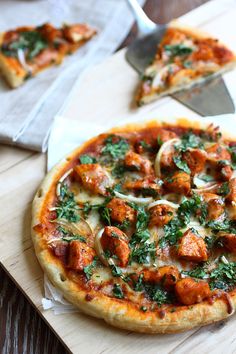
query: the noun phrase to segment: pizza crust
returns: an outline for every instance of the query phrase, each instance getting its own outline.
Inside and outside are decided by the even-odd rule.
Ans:
[[[190,306],[178,306],[175,312],[166,311],[165,316],[161,319],[158,313],[149,311],[145,312],[139,311],[132,302],[117,299],[98,293],[94,290],[85,291],[83,288],[78,289],[78,285],[66,277],[66,273],[60,261],[54,257],[45,246],[41,239],[41,234],[34,229],[34,226],[41,222],[41,216],[44,211],[44,206],[48,200],[48,196],[53,186],[54,188],[59,175],[65,171],[70,161],[88,145],[95,141],[96,137],[83,144],[65,158],[50,171],[45,178],[39,188],[34,199],[32,209],[32,238],[36,254],[39,262],[42,268],[54,286],[60,289],[66,299],[77,307],[83,312],[91,316],[102,319],[109,324],[119,328],[144,333],[177,333],[225,319],[233,313],[236,307],[236,290],[230,293],[231,302],[229,303],[223,299],[219,298],[212,304],[207,301]],[[137,125],[133,124],[126,127],[112,129],[109,133],[115,133],[124,131],[134,131],[135,127],[148,126],[155,121]],[[181,119],[176,125],[186,126],[188,121]],[[164,123],[154,122],[158,125],[165,126]],[[198,127],[205,127],[205,123],[201,123]],[[230,305],[233,306],[233,311],[229,312]],[[192,126],[194,122],[189,122],[187,126]],[[88,302],[88,295],[90,300]]]
[[[0,72],[7,82],[12,88],[16,88],[21,85],[24,81],[26,76],[27,76],[27,73],[18,62],[15,58],[11,58],[4,56],[0,51]],[[1,47],[3,41],[4,33],[0,33],[0,45]]]

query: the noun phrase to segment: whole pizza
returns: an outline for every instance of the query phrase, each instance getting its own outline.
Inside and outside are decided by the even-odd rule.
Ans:
[[[173,125],[156,121],[117,128],[93,138],[74,151],[49,172],[38,190],[33,203],[32,237],[39,262],[53,284],[63,292],[64,297],[87,314],[103,319],[111,325],[138,332],[157,333],[177,332],[221,320],[233,314],[236,304],[236,183],[234,170],[236,166],[236,141],[222,135],[218,128],[211,125],[207,127],[193,125],[187,120],[177,120]]]

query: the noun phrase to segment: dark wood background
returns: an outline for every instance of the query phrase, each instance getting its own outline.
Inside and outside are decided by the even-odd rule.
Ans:
[[[64,347],[34,309],[24,296],[17,288],[0,266],[0,354],[19,354],[23,353],[38,354],[61,354],[66,352]],[[147,0],[144,9],[148,16],[155,22],[164,23],[168,22],[172,19],[177,17],[208,1],[209,0]],[[122,44],[120,48],[122,48],[130,43],[135,38],[136,32],[136,27],[134,26],[126,39]]]

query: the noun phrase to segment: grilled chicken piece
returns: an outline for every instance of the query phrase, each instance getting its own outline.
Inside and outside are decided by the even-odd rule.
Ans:
[[[128,238],[125,233],[120,230],[119,228],[111,226],[106,226],[102,235],[101,240],[101,244],[104,251],[108,250],[111,254],[111,256],[117,256],[118,260],[118,265],[122,267],[128,266],[127,265],[129,260],[130,250],[128,243]]]
[[[162,227],[170,221],[173,217],[173,208],[165,204],[161,205],[157,205],[151,208],[150,209],[150,218],[149,225],[152,226]]]
[[[136,170],[142,172],[147,175],[153,175],[154,173],[154,171],[151,162],[146,158],[132,151],[128,151],[126,155],[124,161],[125,166],[130,169],[132,170]]]
[[[227,181],[231,178],[233,171],[231,166],[230,165],[231,159],[231,155],[230,153],[225,146],[223,146],[218,143],[215,144],[207,148],[206,149],[207,157],[207,161],[215,170],[216,174],[216,178],[220,180]]]
[[[233,203],[231,202],[236,203],[236,178],[233,178],[229,181],[228,185],[229,189],[229,193],[227,194],[226,199],[227,201]]]
[[[227,249],[228,250],[233,253],[236,253],[236,235],[234,234],[226,233],[222,233],[221,232],[220,237],[222,237],[223,243],[224,245]]]
[[[146,138],[140,141],[140,138],[138,137],[136,142],[135,143],[135,150],[140,154],[144,152],[146,150],[142,143],[143,141],[150,148],[154,150],[154,151],[160,147],[159,142],[163,142],[163,143],[169,140],[177,137],[176,133],[166,129],[158,128],[158,129],[148,132],[147,136],[144,137]]]
[[[211,291],[209,286],[207,282],[201,281],[195,281],[194,279],[190,278],[180,279],[176,284],[175,289],[176,295],[181,304],[188,305],[193,305],[193,304],[202,302],[203,300],[207,298],[211,295]]]
[[[107,193],[107,188],[111,187],[113,183],[112,182],[106,170],[102,168],[99,164],[82,164],[81,165],[77,165],[74,169],[76,177],[81,181],[84,187],[90,191],[95,194],[97,193],[99,194],[106,195]]]
[[[93,248],[90,247],[85,243],[78,241],[74,241],[76,240],[70,242],[69,251],[68,262],[67,266],[71,269],[77,271],[81,271],[87,266],[92,263],[93,260],[95,256],[95,252]]]
[[[37,30],[41,35],[41,36],[49,42],[53,43],[54,42],[58,39],[62,39],[62,32],[60,29],[56,29],[55,27],[48,23],[47,23],[37,28]]]
[[[157,195],[162,194],[162,187],[161,183],[156,183],[154,179],[152,178],[147,178],[145,179],[132,181],[128,181],[123,184],[123,188],[126,189],[141,192],[146,195]]]
[[[199,236],[195,235],[191,229],[188,229],[184,234],[182,238],[180,239],[177,253],[178,257],[184,258],[185,259],[189,261],[193,261],[200,262],[205,261],[208,259],[207,248],[205,243],[203,239]]]
[[[164,266],[154,270],[143,270],[141,274],[143,274],[143,281],[145,282],[156,283],[160,283],[164,286],[163,287],[169,290],[169,289],[173,288],[176,283],[180,278],[180,274],[176,266]]]
[[[191,189],[191,180],[190,175],[184,172],[180,171],[176,171],[172,176],[166,178],[164,182],[164,187],[170,192],[178,193],[182,194],[187,195],[190,193]]]
[[[119,223],[123,223],[126,219],[127,220],[131,222],[134,222],[135,220],[136,215],[136,211],[132,208],[124,201],[118,198],[114,198],[107,204],[107,208],[111,209],[110,210],[110,215],[112,220]]]
[[[205,166],[206,158],[206,152],[198,149],[192,149],[183,153],[183,160],[186,161],[187,164],[191,171],[191,175],[194,176],[194,175],[199,173],[202,172]]]
[[[88,26],[89,25],[83,24],[74,24],[76,25],[65,26],[63,29],[63,35],[69,42],[76,43],[84,39],[86,40],[92,37],[96,32],[97,31],[93,29]]]
[[[224,212],[225,207],[223,198],[216,194],[210,193],[201,193],[202,197],[203,197],[207,204],[207,215],[209,220],[215,220],[219,218]]]

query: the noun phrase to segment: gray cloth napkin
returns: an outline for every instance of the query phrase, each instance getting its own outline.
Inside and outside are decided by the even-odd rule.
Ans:
[[[23,86],[13,90],[8,88],[4,81],[0,79],[0,142],[16,145],[30,149],[44,152],[47,148],[47,141],[53,119],[67,97],[76,80],[85,68],[99,62],[113,53],[128,33],[133,22],[133,17],[128,8],[125,0],[37,0],[32,1],[22,0],[0,0],[0,32],[23,25],[38,25],[48,21],[59,27],[63,22],[73,23],[82,22],[87,23],[98,30],[98,35],[75,53],[71,56],[67,57],[61,66],[50,68],[41,73],[37,77],[27,81]],[[144,4],[146,0],[139,0],[139,4]]]

